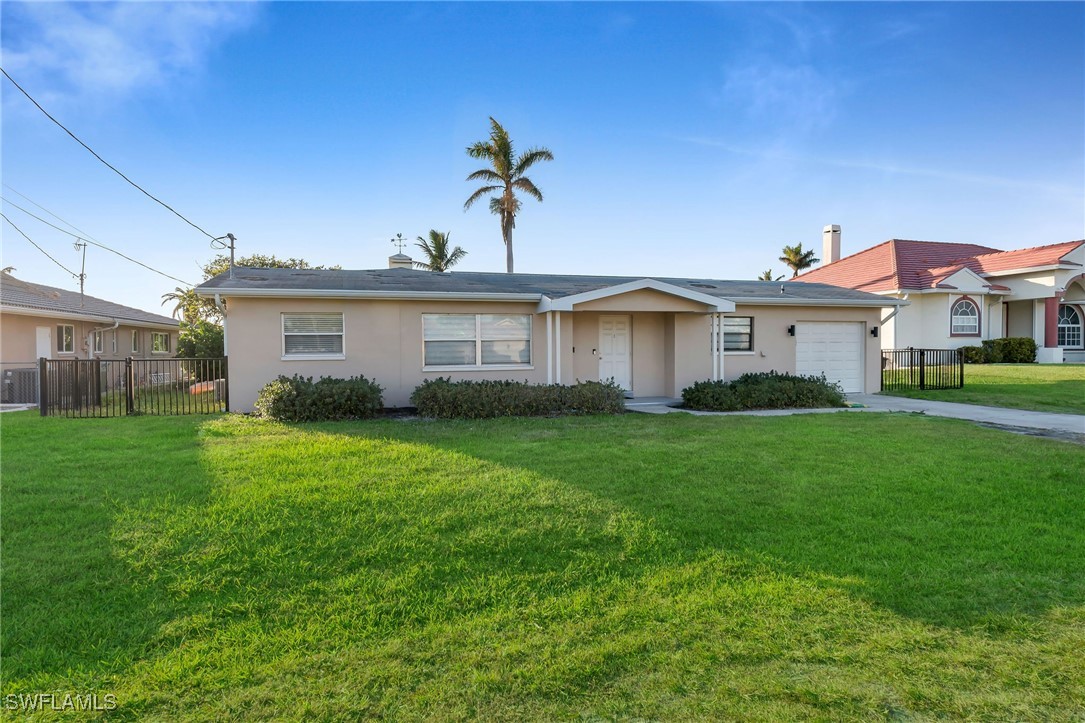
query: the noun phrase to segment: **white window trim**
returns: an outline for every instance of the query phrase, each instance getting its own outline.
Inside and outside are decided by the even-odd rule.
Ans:
[[[159,354],[159,355],[171,353],[170,349],[171,343],[171,336],[169,332],[157,332],[151,331],[150,352],[152,354]],[[156,351],[154,348],[154,340],[156,335],[161,335],[166,337],[166,343],[167,349],[164,351]]]
[[[131,335],[131,354],[138,354],[140,351],[138,342],[139,342],[139,330],[132,330]]]
[[[62,328],[70,328],[72,331],[71,335],[72,343],[72,350],[63,350],[57,349],[56,352],[59,355],[76,355],[75,342],[75,326],[71,324],[58,324],[56,326],[58,330]],[[64,336],[63,332],[59,331],[58,332],[57,347],[60,343],[63,340]]]
[[[529,362],[522,364],[493,364],[487,365],[481,363],[482,346],[481,331],[481,316],[487,314],[500,316],[503,312],[462,313],[432,312],[422,314],[422,343],[421,348],[423,372],[495,371],[534,371],[535,346],[534,337],[534,314],[511,313],[503,314],[510,316],[526,316],[529,320],[528,328]],[[472,365],[425,365],[425,316],[475,316],[475,355],[476,363]]]
[[[719,327],[719,335],[718,342],[722,353],[726,355],[752,355],[756,353],[755,317],[751,315],[731,316],[723,315]],[[729,350],[725,348],[725,337],[726,323],[727,319],[750,319],[750,349],[741,349]]]
[[[93,354],[104,354],[105,342],[104,331],[98,330],[100,331],[94,331],[92,335],[93,347]]]
[[[345,316],[344,312],[280,312],[280,327],[281,361],[343,360],[347,358],[345,352],[347,346]],[[323,314],[327,315],[338,314],[342,321],[342,346],[343,352],[335,352],[324,354],[287,354],[286,348],[285,315],[301,315],[303,314]]]
[[[1077,350],[1085,348],[1085,317],[1079,309],[1070,304],[1062,304],[1057,312],[1056,335],[1057,342],[1059,334],[1062,330],[1076,329],[1079,343],[1075,345],[1059,345],[1061,349]],[[1066,307],[1074,312],[1078,318],[1078,324],[1067,324],[1061,323],[1061,307]]]
[[[754,356],[758,353],[754,350],[732,351],[726,351],[722,352],[727,356]]]
[[[981,336],[981,312],[979,304],[975,301],[969,298],[962,297],[953,302],[950,309],[950,336],[976,337]],[[975,331],[955,331],[956,321],[959,318],[963,319],[966,318],[975,320]],[[967,316],[955,314],[957,307],[962,304],[967,304],[976,314]]]

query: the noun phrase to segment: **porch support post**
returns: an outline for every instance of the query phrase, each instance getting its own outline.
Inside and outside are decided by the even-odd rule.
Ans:
[[[717,314],[717,320],[720,350],[718,354],[718,366],[719,370],[718,375],[718,380],[725,380],[725,366],[724,341],[722,322],[722,314]]]
[[[1058,346],[1057,335],[1058,328],[1057,324],[1059,301],[1058,295],[1045,299],[1045,310],[1044,347],[1049,348],[1054,348]]]
[[[555,320],[555,383],[562,384],[561,363],[562,346],[561,339],[561,317],[560,312],[554,312]]]
[[[718,313],[710,313],[711,335],[712,365],[712,380],[715,381],[719,379],[719,360],[718,327]]]
[[[547,384],[553,384],[553,321],[552,312],[548,311],[546,314],[546,349],[547,377]]]

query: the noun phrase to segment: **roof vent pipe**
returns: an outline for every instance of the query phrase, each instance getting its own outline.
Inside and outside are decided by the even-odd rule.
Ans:
[[[824,266],[835,262],[839,260],[841,255],[841,227],[838,225],[826,225],[823,229],[823,241],[822,264]]]

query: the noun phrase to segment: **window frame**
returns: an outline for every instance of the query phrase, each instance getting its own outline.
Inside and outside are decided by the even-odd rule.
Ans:
[[[335,360],[346,360],[346,328],[344,312],[323,311],[315,312],[280,312],[280,347],[282,361]],[[286,346],[287,333],[285,328],[287,316],[339,316],[341,330],[338,334],[341,339],[341,352],[317,353],[288,353]],[[290,336],[318,335],[292,332]],[[336,334],[318,334],[326,336]]]
[[[950,306],[949,319],[950,328],[949,329],[951,337],[980,337],[982,326],[982,311],[979,304],[974,300],[966,296],[958,297]],[[956,324],[955,319],[962,318],[957,312],[957,308],[962,304],[966,304],[974,310],[975,314],[975,331],[955,331]]]
[[[150,352],[153,354],[169,354],[171,345],[171,334],[167,332],[151,331],[151,337]],[[155,343],[156,337],[165,337],[165,350],[155,350]]]
[[[533,370],[535,357],[534,328],[535,315],[530,313],[504,312],[459,313],[439,312],[428,312],[422,314],[422,328],[421,363],[423,372],[498,371]],[[474,341],[475,347],[475,364],[426,364],[426,317],[452,316],[474,317],[475,325]],[[527,319],[527,338],[521,341],[526,341],[528,346],[528,361],[524,363],[513,363],[487,364],[482,362],[482,345],[486,340],[482,338],[481,325],[482,316],[519,316]]]
[[[139,338],[140,340],[139,330],[131,330],[131,353],[136,354],[140,353]]]
[[[56,324],[57,335],[56,344],[56,354],[75,354],[75,328],[74,324]],[[61,347],[65,338],[64,329],[71,329],[70,338],[71,348],[66,349]]]
[[[721,353],[728,355],[747,355],[755,353],[755,327],[754,318],[751,314],[747,316],[723,316],[720,326],[720,330],[718,342]],[[749,348],[735,349],[726,349],[726,328],[728,320],[740,320],[746,318],[749,322]]]
[[[94,354],[103,354],[105,346],[104,341],[104,330],[94,330],[92,338],[93,343],[92,346]]]
[[[1070,304],[1060,304],[1057,314],[1056,325],[1056,343],[1059,348],[1068,349],[1080,349],[1085,348],[1085,317],[1080,309]],[[1076,330],[1077,339],[1078,343],[1074,345],[1063,344],[1064,330]],[[1062,319],[1063,309],[1067,309],[1077,317],[1077,324],[1063,323]]]

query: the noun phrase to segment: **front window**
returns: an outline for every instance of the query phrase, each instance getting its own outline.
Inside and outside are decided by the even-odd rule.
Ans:
[[[57,325],[57,353],[74,353],[74,325]]]
[[[1057,342],[1059,347],[1074,348],[1079,348],[1083,346],[1083,336],[1081,315],[1075,308],[1069,305],[1060,305],[1057,320]]]
[[[283,357],[310,357],[314,356],[341,357],[344,353],[344,317],[341,313],[282,313],[283,349]]]
[[[957,336],[979,336],[979,309],[975,302],[969,299],[960,299],[953,305],[951,313],[951,334]]]
[[[151,337],[151,349],[152,353],[170,353],[170,336],[168,333],[158,332],[152,332]]]
[[[429,367],[444,367],[523,366],[531,363],[531,316],[519,314],[423,314],[424,345],[424,366]]]
[[[753,351],[752,341],[753,337],[753,317],[723,317],[723,351]]]
[[[93,334],[94,353],[101,354],[104,350],[104,331],[95,331]]]
[[[131,333],[131,352],[134,354],[139,353],[140,349],[139,342],[139,332],[134,329]]]

